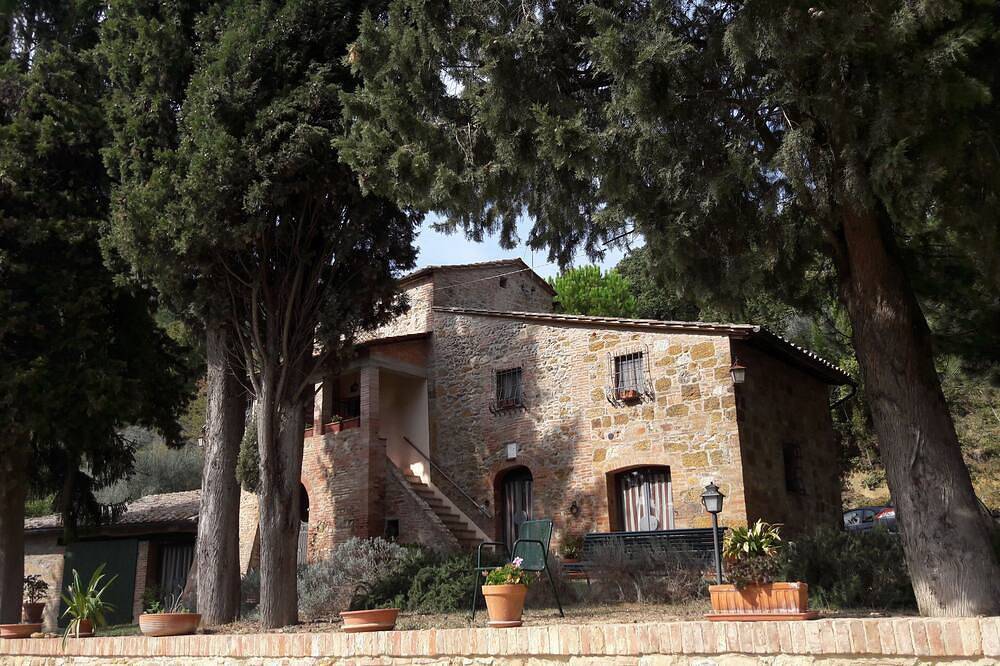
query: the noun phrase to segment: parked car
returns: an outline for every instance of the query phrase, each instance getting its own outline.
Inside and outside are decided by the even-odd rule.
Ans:
[[[868,506],[855,508],[844,512],[843,517],[845,529],[849,531],[866,531],[880,527],[892,532],[898,531],[894,507],[887,505],[879,505],[877,506]]]

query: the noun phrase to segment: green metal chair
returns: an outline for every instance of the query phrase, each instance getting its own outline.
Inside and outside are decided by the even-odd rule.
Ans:
[[[506,544],[499,542],[483,542],[478,546],[473,588],[472,607],[472,617],[474,621],[480,586],[481,573],[495,568],[519,557],[522,559],[521,569],[531,572],[545,572],[553,591],[561,617],[564,617],[564,613],[553,578],[552,578],[547,559],[553,528],[552,519],[524,521],[518,528],[518,537],[513,544],[512,553],[508,553]],[[495,554],[497,547],[501,547],[506,558],[503,562],[494,562],[490,564],[483,564],[483,546],[492,548]]]

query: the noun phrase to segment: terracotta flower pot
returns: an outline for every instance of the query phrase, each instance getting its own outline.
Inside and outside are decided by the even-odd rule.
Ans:
[[[730,584],[709,586],[713,613],[706,615],[711,620],[719,621],[726,620],[754,621],[779,619],[790,620],[803,620],[818,617],[818,613],[808,610],[808,584],[799,582],[776,582],[765,584],[754,584],[739,588]]]
[[[78,632],[75,631],[70,633],[70,637],[86,637],[90,637],[94,635],[93,621],[89,620],[81,620],[78,628]]]
[[[144,635],[156,637],[163,636],[175,636],[191,634],[195,633],[200,622],[201,614],[197,613],[145,613],[140,615],[139,620],[140,629]]]
[[[376,609],[356,611],[345,611],[340,613],[344,623],[343,630],[349,633],[393,630],[399,613],[399,608],[389,608],[387,609]]]
[[[23,603],[23,611],[24,621],[30,624],[41,623],[44,610],[46,604],[44,602],[30,603]]]
[[[522,584],[510,584],[506,585],[482,585],[482,592],[486,601],[489,618],[489,626],[494,627],[514,627],[521,626],[523,609],[527,590],[527,586]]]
[[[28,638],[34,633],[39,632],[42,626],[41,623],[24,623],[22,624],[4,624],[0,625],[0,638],[5,639],[11,639]]]

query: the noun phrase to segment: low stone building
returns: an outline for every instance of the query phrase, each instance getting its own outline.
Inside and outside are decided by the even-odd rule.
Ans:
[[[402,280],[411,305],[407,313],[359,343],[355,360],[337,376],[317,377],[317,394],[308,418],[302,479],[300,559],[318,560],[350,536],[385,536],[447,548],[468,547],[484,539],[512,540],[518,523],[529,518],[553,518],[557,540],[594,531],[633,531],[706,526],[710,522],[699,501],[704,485],[714,480],[728,497],[721,522],[733,526],[760,518],[784,524],[789,533],[840,523],[841,515],[838,450],[830,413],[831,387],[851,382],[841,369],[758,326],[588,317],[554,313],[552,288],[520,260],[424,268]],[[256,499],[248,494],[243,500],[241,555],[244,571],[257,565]],[[730,369],[745,366],[745,381],[736,385]]]
[[[67,620],[61,616],[65,607],[60,598],[76,569],[85,584],[96,568],[103,564],[107,575],[117,577],[104,596],[115,608],[107,614],[108,623],[115,624],[135,622],[143,610],[143,599],[147,591],[156,591],[156,597],[178,594],[184,589],[193,563],[199,504],[199,490],[145,496],[128,504],[125,513],[116,521],[97,527],[80,528],[76,540],[65,545],[61,517],[55,514],[25,520],[25,575],[41,575],[49,587],[44,614],[44,628],[51,631]]]

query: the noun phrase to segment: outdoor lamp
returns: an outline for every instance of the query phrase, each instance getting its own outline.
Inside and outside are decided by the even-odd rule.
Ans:
[[[734,384],[742,384],[745,382],[746,372],[746,367],[740,364],[737,358],[735,357],[730,369],[730,373]]]
[[[718,515],[722,510],[723,507],[724,495],[714,483],[714,480],[706,486],[701,496],[704,507],[711,514],[712,520],[713,542],[714,547],[713,552],[717,578],[717,584],[721,585],[723,581],[722,564],[719,540]]]
[[[722,511],[724,499],[725,496],[713,482],[709,482],[701,496],[703,505],[708,513],[715,515]]]

